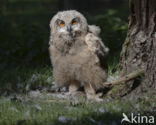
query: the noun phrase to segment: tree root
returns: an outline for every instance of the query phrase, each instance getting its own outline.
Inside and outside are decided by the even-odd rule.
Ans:
[[[140,76],[145,75],[145,70],[141,69],[137,70],[125,76],[119,78],[119,79],[109,82],[105,82],[104,85],[106,87],[110,87],[115,85],[122,84],[136,78],[136,77]]]

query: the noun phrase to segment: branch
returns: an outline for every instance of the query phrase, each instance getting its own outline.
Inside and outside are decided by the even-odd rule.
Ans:
[[[145,75],[145,70],[141,69],[140,69],[138,70],[137,70],[125,76],[119,78],[119,79],[109,82],[105,82],[104,85],[105,86],[112,86],[124,83],[133,79],[139,76],[144,75]]]

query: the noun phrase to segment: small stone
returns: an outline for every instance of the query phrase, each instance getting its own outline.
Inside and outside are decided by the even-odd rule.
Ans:
[[[42,110],[42,108],[38,105],[34,105],[34,107],[38,110]]]
[[[41,94],[39,90],[35,90],[37,91],[31,91],[27,94],[32,98],[35,98],[41,96]]]
[[[65,95],[61,93],[55,93],[54,92],[53,97],[56,97],[61,99],[65,99],[69,98]]]
[[[62,92],[67,92],[68,91],[67,87],[63,87],[59,90]]]
[[[77,120],[77,118],[71,118],[64,116],[59,116],[58,120],[60,121],[58,122],[65,123],[72,122]]]
[[[38,74],[33,74],[29,81],[31,83],[33,83],[37,81],[38,79],[39,81],[40,75]]]
[[[47,79],[47,83],[50,84],[54,85],[54,83],[52,81],[52,77],[48,77]]]
[[[101,113],[105,113],[109,111],[106,109],[100,108],[97,110]]]
[[[98,123],[92,118],[89,118],[90,121],[94,123]]]

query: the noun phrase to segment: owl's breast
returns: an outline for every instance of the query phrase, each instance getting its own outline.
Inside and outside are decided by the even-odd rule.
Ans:
[[[76,50],[72,50],[71,48],[71,54],[65,56],[64,59],[68,61],[69,65],[72,64],[84,66],[82,65],[92,65],[90,64],[94,65],[96,62],[96,60],[97,56],[93,53],[90,52],[87,47],[83,46],[85,47],[80,48],[82,49]]]
[[[96,54],[91,52],[88,48],[88,47],[85,42],[83,38],[75,40],[73,44],[69,47],[63,46],[64,47],[67,49],[66,53],[62,53],[60,50],[59,53],[56,54],[54,58],[56,59],[55,63],[58,67],[62,67],[64,66],[69,68],[70,69],[71,69],[71,65],[77,65],[79,67],[78,65],[82,66],[85,65],[95,64],[97,59],[97,55]]]

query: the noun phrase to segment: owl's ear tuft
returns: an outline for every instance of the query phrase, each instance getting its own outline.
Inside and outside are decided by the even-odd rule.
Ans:
[[[99,35],[101,31],[100,27],[95,25],[88,25],[88,32],[93,33],[95,35]]]

